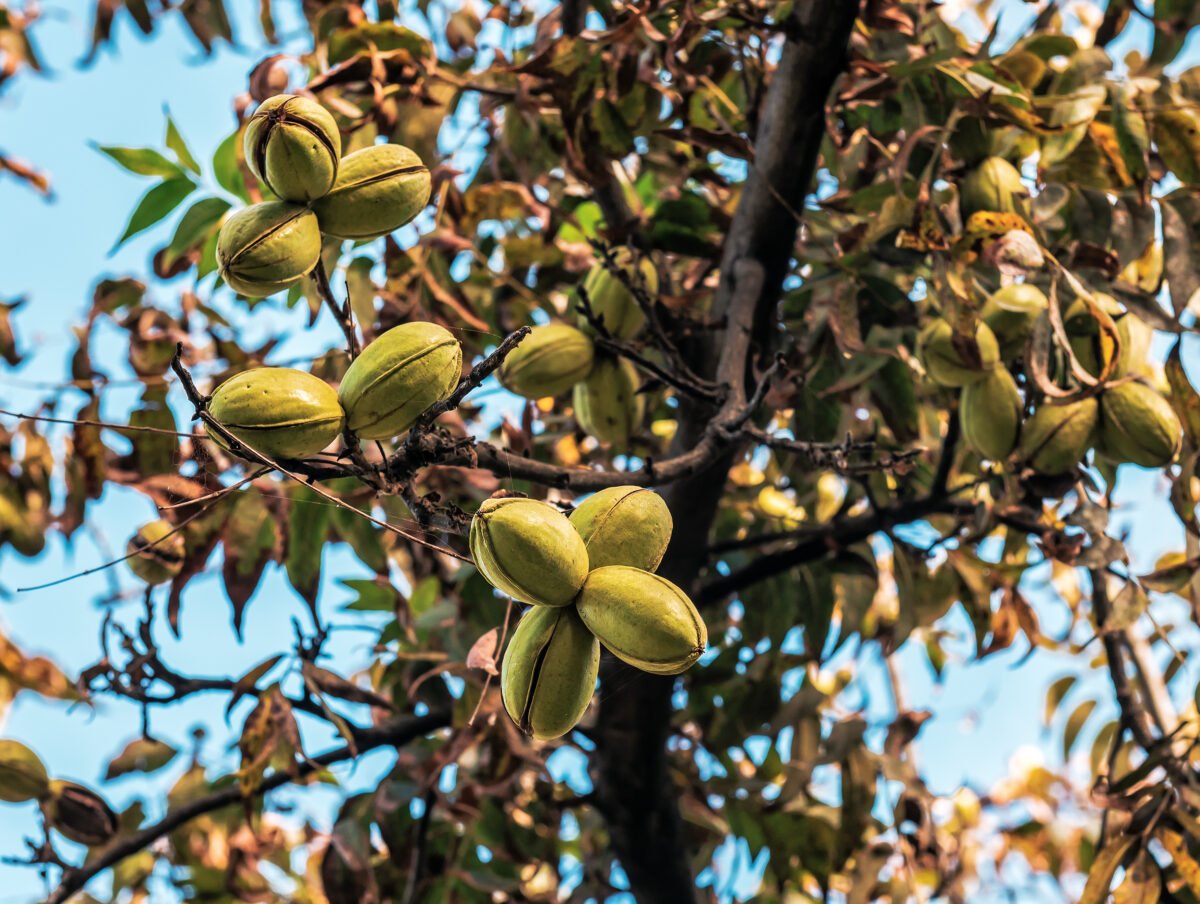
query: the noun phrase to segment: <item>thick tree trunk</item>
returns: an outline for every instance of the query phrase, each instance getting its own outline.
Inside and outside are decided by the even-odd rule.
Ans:
[[[730,340],[736,330],[752,331],[761,341],[766,336],[790,262],[804,198],[812,179],[824,128],[825,101],[842,65],[858,5],[844,0],[813,0],[799,5],[788,25],[784,49],[771,83],[756,144],[756,158],[723,248],[721,283],[714,302],[713,316],[728,318],[727,335],[711,335],[686,351],[692,368],[703,374],[738,382],[748,375],[750,360],[729,360],[731,348],[747,347]],[[644,674],[605,656],[593,771],[597,806],[607,821],[615,850],[639,904],[683,904],[697,900],[691,858],[666,755],[666,742],[671,731],[673,679]],[[724,491],[725,475],[733,459],[733,451],[704,472],[668,485],[663,494],[673,514],[675,532],[659,573],[693,593],[696,589],[711,526]],[[714,411],[683,403],[673,450],[686,450],[699,441]],[[744,395],[745,385],[736,385],[732,391]]]

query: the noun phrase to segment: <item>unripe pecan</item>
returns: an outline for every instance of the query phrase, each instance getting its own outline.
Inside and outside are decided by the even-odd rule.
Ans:
[[[343,428],[344,414],[335,389],[313,374],[290,368],[264,367],[246,371],[229,378],[217,388],[210,399],[209,411],[234,437],[246,443],[251,449],[271,458],[300,459],[315,455],[337,438]],[[214,430],[209,430],[210,438],[228,450],[228,442]]]

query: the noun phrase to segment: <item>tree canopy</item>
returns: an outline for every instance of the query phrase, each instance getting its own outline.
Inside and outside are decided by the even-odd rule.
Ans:
[[[257,41],[290,43],[255,64],[232,107],[234,128],[201,160],[168,115],[162,146],[98,148],[147,185],[113,235],[154,237],[153,278],[103,277],[72,337],[71,374],[36,410],[0,412],[0,555],[33,557],[100,517],[106,487],[134,489],[160,512],[110,563],[136,591],[112,597],[93,665],[76,677],[0,635],[0,703],[26,692],[88,705],[116,696],[142,708],[142,732],[110,763],[105,780],[180,764],[189,752],[155,734],[156,713],[220,693],[237,737],[239,767],[221,771],[194,755],[165,800],[113,812],[103,787],[56,782],[15,737],[0,741],[0,800],[40,799],[44,828],[31,821],[27,860],[49,876],[49,900],[145,900],[164,882],[183,900],[404,901],[603,900],[626,889],[641,903],[712,900],[718,849],[731,837],[768,856],[755,901],[964,901],[1042,881],[1081,901],[1200,901],[1200,737],[1188,623],[1200,609],[1200,398],[1189,374],[1200,284],[1200,82],[1184,44],[1200,14],[1192,3],[1018,4],[818,0],[805,3],[468,3],[314,0],[293,4],[304,34],[289,39],[263,0]],[[545,614],[468,536],[484,501],[528,497],[564,513],[611,487],[652,488],[674,526],[657,572],[693,602],[707,638],[680,675],[641,669],[577,606],[605,645],[596,690],[573,729],[549,741],[506,713],[501,662],[515,628]],[[1014,647],[1072,654],[1079,668],[1047,687],[1044,705],[1065,763],[1032,766],[993,788],[940,792],[919,764],[926,706],[905,694],[897,651],[918,648],[939,674],[962,625],[977,660]],[[273,200],[267,149],[245,135],[260,104],[283,93],[314,101],[305,125],[349,177],[348,156],[383,145],[406,147],[417,161],[389,171],[416,218],[398,216],[399,193],[382,196],[379,229],[341,227],[317,191],[311,262],[268,292],[235,265],[233,216]],[[244,674],[183,672],[160,648],[167,631],[187,643],[185,609],[218,592],[195,578],[216,573],[237,634],[266,574],[280,572],[308,609],[272,655]],[[438,364],[446,385],[374,439],[349,408],[368,393],[348,371],[413,324],[435,324],[463,353]],[[212,391],[265,366],[305,370],[352,415],[302,454],[255,448],[267,430],[294,424],[272,398],[253,434]],[[89,60],[110,46],[123,19],[150,35],[178,15],[206,54],[238,41],[222,1],[99,0]],[[1113,517],[1116,486],[1139,468],[1153,469],[1186,540],[1141,574]],[[270,793],[283,785],[338,782],[331,768],[385,748],[396,763],[379,787],[347,786],[325,825],[277,812]],[[280,334],[247,343],[243,327],[270,306],[303,310],[338,341],[304,360],[279,360]],[[38,10],[0,3],[0,81],[39,77]],[[871,660],[887,668],[894,715],[884,726],[865,718],[859,671]],[[335,545],[371,576],[342,580],[357,598],[335,618],[321,592]],[[0,357],[19,369],[28,307],[0,303]],[[329,656],[330,632],[370,614],[370,640],[359,662]],[[48,192],[54,174],[0,153],[0,174]],[[106,402],[112,381],[134,378],[141,396],[129,411]],[[330,725],[339,746],[306,750],[300,724]],[[580,781],[556,781],[546,761],[562,749],[576,759]],[[128,363],[102,371],[96,351],[121,343]],[[259,249],[283,227],[273,218],[242,245]],[[1047,606],[1066,613],[1066,630],[1042,629]],[[995,17],[1030,20],[1016,35]]]

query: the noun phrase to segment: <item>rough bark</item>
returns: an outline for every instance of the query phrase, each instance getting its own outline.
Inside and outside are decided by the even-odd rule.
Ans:
[[[785,46],[770,85],[756,143],[756,157],[723,248],[721,284],[715,296],[713,317],[725,317],[728,327],[685,350],[690,364],[699,374],[727,381],[736,400],[745,400],[750,367],[751,334],[760,341],[768,339],[783,280],[789,269],[804,198],[812,181],[823,132],[826,97],[842,67],[858,5],[844,0],[817,0],[799,6],[787,24]],[[610,659],[604,663],[593,773],[597,803],[608,824],[614,850],[629,878],[633,894],[641,904],[696,900],[692,865],[665,748],[671,725],[673,680],[641,673]],[[676,531],[659,573],[692,592],[697,589],[711,525],[724,491],[724,478],[735,453],[727,452],[693,476],[672,483],[663,494],[673,514]],[[694,447],[714,412],[712,407],[682,404],[674,450]]]

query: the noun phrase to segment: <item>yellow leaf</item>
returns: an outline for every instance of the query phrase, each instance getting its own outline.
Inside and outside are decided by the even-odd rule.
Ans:
[[[1187,843],[1183,836],[1164,825],[1160,824],[1155,830],[1154,834],[1172,858],[1174,868],[1194,895],[1200,895],[1200,865],[1193,857],[1188,849]]]

